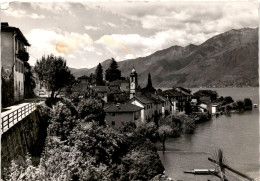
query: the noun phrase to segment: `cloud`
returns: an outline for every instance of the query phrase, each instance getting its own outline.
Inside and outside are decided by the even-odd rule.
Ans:
[[[229,30],[234,24],[236,28],[251,27],[258,26],[258,6],[257,1],[233,2],[222,2],[166,2],[162,3],[162,2],[147,3],[143,2],[135,3],[122,3],[116,7],[114,3],[102,3],[103,7],[124,16],[128,19],[130,19],[141,22],[142,27],[146,29],[151,29],[157,31],[172,29],[178,29],[183,31],[187,31],[191,32],[193,30],[187,30],[186,27],[195,27],[199,32],[210,31],[208,26],[215,25],[215,28],[210,28],[215,32],[223,32]]]
[[[101,30],[101,28],[94,26],[89,26],[91,25],[87,26],[85,26],[83,27],[87,30]]]
[[[66,2],[44,2],[22,3],[10,3],[9,8],[3,11],[3,21],[8,21],[14,26],[19,27],[32,45],[30,51],[33,56],[39,58],[43,55],[52,53],[56,55],[64,56],[67,60],[69,66],[76,67],[87,67],[96,66],[99,61],[114,57],[118,61],[150,55],[156,51],[175,45],[185,46],[191,43],[196,44],[200,44],[215,35],[235,28],[252,27],[258,26],[258,4],[250,2],[195,2],[191,3],[183,2],[155,2],[151,3],[139,2],[132,3],[126,2],[83,2],[78,3]]]
[[[9,8],[9,2],[2,2],[1,4],[0,2],[1,10],[5,10]]]
[[[31,53],[34,57],[39,58],[40,58],[44,55],[51,54],[53,54],[57,56],[63,56],[71,62],[74,62],[74,66],[81,63],[75,62],[75,58],[76,59],[86,56],[85,54],[84,56],[84,47],[88,45],[92,44],[93,40],[86,34],[81,34],[73,32],[70,33],[66,32],[62,32],[58,33],[54,31],[50,30],[38,29],[32,29],[26,36],[28,40],[31,45],[29,53]],[[34,59],[30,59],[30,63],[34,64],[37,61]]]
[[[5,15],[8,16],[17,18],[21,19],[22,18],[28,18],[37,19],[41,19],[45,18],[45,16],[41,14],[33,13],[28,13],[24,10],[16,9],[14,9],[10,7],[8,8],[7,8],[3,10],[2,10]]]
[[[93,40],[86,34],[70,33],[69,35],[65,37],[61,40],[56,43],[56,50],[60,53],[64,53],[62,54],[68,55],[72,53],[77,50],[81,49],[87,44],[92,44]]]
[[[71,3],[52,2],[34,2],[32,3],[31,4],[31,5],[34,10],[38,10],[40,9],[44,10],[57,14],[64,12],[68,12],[71,8]]]

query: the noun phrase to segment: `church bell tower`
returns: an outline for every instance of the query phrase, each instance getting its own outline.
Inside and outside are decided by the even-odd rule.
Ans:
[[[133,67],[132,71],[130,75],[130,99],[133,98],[136,93],[136,91],[138,84],[138,76],[134,67]]]

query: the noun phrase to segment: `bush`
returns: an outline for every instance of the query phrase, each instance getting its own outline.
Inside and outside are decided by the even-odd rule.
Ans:
[[[105,113],[103,109],[103,102],[100,101],[102,100],[98,100],[90,97],[90,98],[85,99],[81,99],[77,107],[78,107],[79,116],[81,119],[85,119],[85,121],[90,122],[94,120],[98,122],[99,122],[100,125],[104,125],[105,123],[104,121],[105,117]]]
[[[237,104],[237,108],[239,111],[244,110],[244,102],[240,100],[239,100],[235,103]]]
[[[247,98],[245,98],[244,101],[244,106],[245,110],[252,110],[253,105],[251,99]]]
[[[82,100],[79,107],[75,107],[73,103],[69,100],[63,100],[57,103],[52,109],[48,108],[41,110],[51,117],[49,122],[48,133],[45,143],[45,147],[41,157],[39,166],[33,166],[30,161],[30,156],[26,165],[19,165],[13,162],[7,178],[13,180],[84,180],[88,181],[111,180],[148,180],[163,172],[164,168],[157,153],[157,149],[146,136],[154,132],[154,124],[149,124],[144,127],[148,130],[139,133],[135,130],[126,134],[121,133],[111,128],[104,125],[100,126],[99,121],[94,120],[100,116],[100,100]],[[93,114],[93,122],[86,122],[86,117],[90,117]],[[81,114],[76,114],[79,109]],[[80,116],[85,117],[83,120]]]

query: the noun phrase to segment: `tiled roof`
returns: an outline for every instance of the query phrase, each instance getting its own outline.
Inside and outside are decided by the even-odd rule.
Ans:
[[[167,95],[170,97],[182,96],[186,96],[184,94],[176,90],[172,89],[171,90],[167,90],[163,92],[164,96],[168,96]]]
[[[129,81],[127,80],[116,80],[108,83],[110,84],[108,85],[120,85],[122,83],[129,83]]]
[[[161,103],[166,102],[164,101],[166,100],[161,97],[157,95],[153,94],[152,93],[151,98],[157,103]]]
[[[191,92],[191,90],[181,87],[177,87],[174,89],[179,89],[184,92],[190,94]]]
[[[109,92],[109,88],[106,86],[94,86],[92,87],[91,87],[95,92],[100,93]]]
[[[29,42],[28,41],[20,30],[19,28],[13,27],[8,25],[8,23],[1,23],[1,31],[7,31],[11,32],[9,31],[14,31],[18,32],[18,37],[23,41],[26,46],[30,46]]]
[[[149,104],[154,103],[154,100],[148,98],[144,96],[134,96],[134,99],[136,99],[145,104]]]
[[[136,112],[141,110],[144,109],[140,107],[129,103],[124,103],[126,104],[115,104],[105,107],[104,110],[106,113],[110,113],[123,112]]]
[[[90,77],[88,76],[85,75],[78,77],[78,79],[90,79]]]
[[[77,83],[79,84],[75,84],[72,88],[72,91],[83,91],[88,89],[89,85],[89,83]]]

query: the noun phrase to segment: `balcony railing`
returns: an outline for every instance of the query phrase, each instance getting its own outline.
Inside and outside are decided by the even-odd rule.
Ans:
[[[20,60],[25,61],[27,62],[29,59],[29,53],[25,51],[21,50],[19,50],[17,56]]]
[[[35,110],[36,110],[36,103],[34,102],[32,103],[30,103],[10,113],[2,117],[2,122],[1,126],[2,132],[3,133],[6,131],[18,122],[20,121],[28,115]]]

